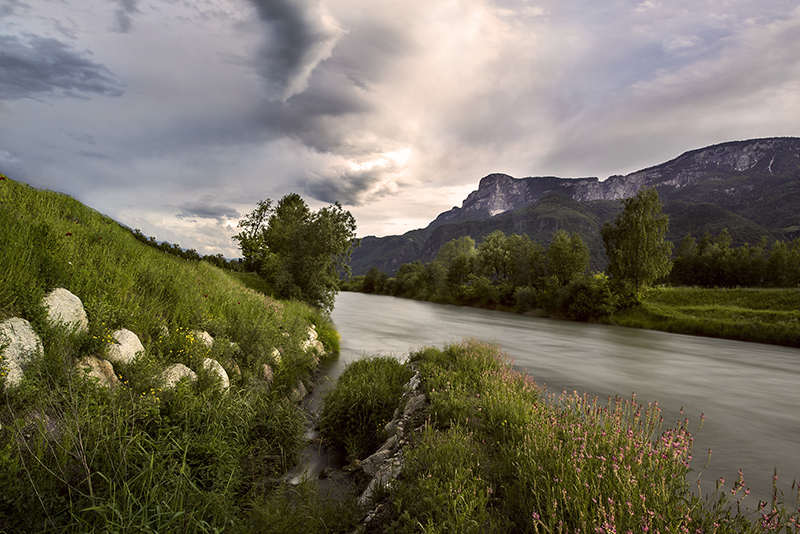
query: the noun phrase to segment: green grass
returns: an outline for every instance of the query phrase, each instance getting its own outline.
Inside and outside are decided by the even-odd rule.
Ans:
[[[344,447],[349,457],[362,459],[376,451],[384,439],[383,430],[386,424],[391,421],[404,391],[404,386],[412,376],[410,369],[391,356],[366,358],[352,362],[338,379],[336,387],[329,391],[324,398],[324,409],[319,425],[321,435],[332,444]]]
[[[653,289],[641,306],[616,313],[611,319],[614,324],[679,333],[800,347],[800,289],[707,289],[676,287],[672,288],[657,288]]]
[[[137,240],[130,230],[65,195],[39,190],[0,175],[0,320],[15,316],[30,320],[43,342],[45,355],[27,369],[21,386],[3,390],[0,414],[0,532],[219,532],[245,526],[257,512],[256,503],[272,499],[280,478],[294,463],[304,442],[305,418],[298,406],[285,400],[299,379],[307,379],[316,367],[315,357],[300,348],[312,323],[327,350],[338,350],[338,335],[327,318],[303,303],[280,302],[266,296],[254,277],[166,254]],[[123,386],[111,391],[94,386],[73,370],[76,360],[87,355],[103,355],[112,331],[124,327],[136,333],[147,350],[131,364],[114,366]],[[40,301],[54,287],[64,287],[81,298],[89,319],[89,332],[74,335],[48,325]],[[157,373],[176,361],[198,370],[199,382],[161,391]],[[232,387],[223,394],[197,364],[206,356],[218,360],[230,375]],[[258,380],[263,364],[272,366],[275,379],[268,389]],[[196,330],[206,330],[217,340],[211,349],[196,340]],[[272,354],[276,348],[282,353],[279,363]]]
[[[411,448],[406,449],[404,474],[389,488],[386,503],[392,513],[384,520],[383,532],[468,533],[472,532],[569,533],[605,532],[716,533],[796,532],[797,504],[774,503],[765,505],[748,518],[736,510],[746,490],[741,479],[728,488],[722,484],[707,502],[691,494],[687,480],[692,439],[687,420],[674,427],[664,427],[658,405],[617,398],[601,400],[575,394],[549,395],[527,376],[513,371],[508,357],[495,346],[474,340],[441,348],[426,348],[410,356],[420,370],[424,388],[431,400],[432,419]]]

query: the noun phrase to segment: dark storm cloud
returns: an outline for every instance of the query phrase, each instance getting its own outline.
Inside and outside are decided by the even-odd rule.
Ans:
[[[370,197],[383,196],[388,192],[380,186],[385,176],[397,169],[392,165],[386,165],[363,170],[347,170],[339,172],[331,172],[325,175],[315,175],[308,178],[305,183],[305,191],[316,199],[328,203],[339,202],[345,205],[357,206],[363,203],[366,195],[369,191]]]
[[[284,100],[302,91],[311,72],[320,62],[330,55],[331,49],[342,32],[333,20],[326,16],[321,6],[311,1],[283,0],[251,0],[257,11],[260,19],[267,25],[267,38],[256,61],[258,72],[266,82],[271,97]]]
[[[190,219],[194,218],[224,220],[225,219],[237,219],[241,216],[236,209],[228,206],[215,204],[208,201],[196,201],[192,202],[186,202],[179,206],[182,211],[177,217],[184,219]]]
[[[118,0],[120,6],[116,12],[116,19],[117,25],[115,29],[122,33],[128,33],[132,28],[132,15],[139,12],[137,6],[139,0]]]
[[[62,93],[69,96],[80,97],[88,93],[110,96],[121,96],[123,92],[120,80],[106,67],[92,61],[58,40],[33,36],[28,38],[27,43],[14,36],[0,35],[0,100],[11,100],[49,93]]]

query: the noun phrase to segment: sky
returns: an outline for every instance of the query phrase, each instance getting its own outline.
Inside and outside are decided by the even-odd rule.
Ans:
[[[204,254],[240,255],[233,240],[238,221],[262,200],[298,192],[313,210],[338,201],[357,218],[358,235],[394,235],[425,226],[440,213],[460,204],[484,176],[497,171],[514,176],[599,177],[626,174],[667,161],[686,151],[732,140],[800,134],[800,4],[796,0],[239,0],[0,0],[0,172],[36,187],[63,192],[130,227]]]

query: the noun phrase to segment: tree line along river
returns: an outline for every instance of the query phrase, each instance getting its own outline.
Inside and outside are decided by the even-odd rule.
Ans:
[[[717,478],[725,478],[727,490],[736,481],[739,469],[743,469],[746,485],[751,488],[748,509],[771,497],[773,469],[778,468],[779,488],[788,493],[794,479],[800,480],[800,349],[525,316],[516,314],[357,293],[342,292],[337,297],[332,319],[341,336],[341,356],[322,370],[333,382],[349,362],[366,354],[391,354],[401,357],[418,347],[437,346],[471,337],[496,342],[515,359],[515,367],[531,375],[550,392],[574,391],[604,398],[617,395],[629,398],[635,392],[638,403],[659,402],[666,426],[675,426],[677,421],[688,417],[694,435],[691,486],[706,463],[709,448],[713,450],[709,464],[701,476],[703,494],[713,492]],[[701,431],[697,432],[702,413],[706,417]]]

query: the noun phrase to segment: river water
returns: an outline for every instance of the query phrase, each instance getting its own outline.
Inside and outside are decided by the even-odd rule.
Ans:
[[[779,488],[788,494],[793,479],[800,481],[800,350],[791,348],[525,316],[515,314],[356,293],[341,292],[337,297],[332,319],[341,336],[341,356],[323,369],[331,380],[336,380],[348,362],[367,354],[392,354],[402,359],[411,350],[426,346],[440,346],[469,337],[496,342],[515,359],[516,367],[533,376],[540,385],[546,385],[549,392],[575,391],[603,398],[616,395],[629,398],[635,392],[638,403],[659,402],[666,426],[688,417],[691,431],[697,431],[702,413],[706,415],[703,429],[694,434],[692,473],[688,476],[692,486],[702,470],[702,494],[713,491],[717,478],[723,477],[729,490],[742,469],[751,493],[742,505],[771,499],[773,469],[778,468]],[[709,448],[713,450],[708,467],[703,471]]]

